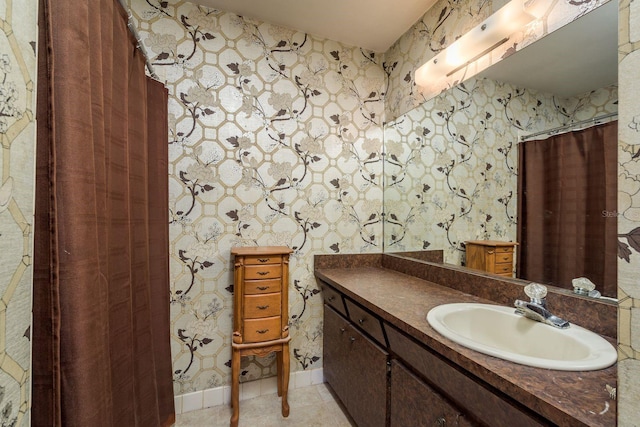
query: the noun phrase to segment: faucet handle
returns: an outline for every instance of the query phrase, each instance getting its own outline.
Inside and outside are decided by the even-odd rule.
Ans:
[[[536,302],[540,302],[546,297],[547,293],[547,287],[543,285],[533,282],[523,288],[525,293],[532,301]]]

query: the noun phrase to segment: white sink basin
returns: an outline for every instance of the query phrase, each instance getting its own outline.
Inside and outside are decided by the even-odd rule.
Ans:
[[[560,329],[528,319],[516,314],[514,308],[494,305],[474,303],[456,303],[437,306],[428,312],[427,320],[434,329],[446,337],[457,343],[480,352],[517,363],[535,367],[568,371],[583,371],[603,369],[617,362],[617,353],[614,347],[602,337],[573,323],[568,329]]]

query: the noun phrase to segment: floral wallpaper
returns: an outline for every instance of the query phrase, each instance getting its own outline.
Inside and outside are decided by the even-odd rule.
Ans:
[[[403,115],[385,127],[385,189],[384,194],[385,218],[384,233],[385,251],[393,252],[432,249],[444,249],[445,263],[464,264],[464,242],[468,240],[489,239],[515,241],[517,230],[517,144],[520,136],[618,111],[618,95],[616,86],[595,90],[570,99],[560,99],[556,96],[491,80],[471,78]]]
[[[640,101],[637,95],[640,90],[638,83],[638,70],[640,66],[640,22],[637,18],[640,11],[638,2],[620,1],[619,20],[619,80],[620,94],[619,138],[618,222],[619,244],[618,279],[618,297],[619,301],[618,322],[618,424],[622,426],[638,424],[638,403],[640,399],[640,323],[640,280],[638,274],[640,269]]]
[[[35,7],[23,7],[12,0],[0,1],[0,232],[0,294],[2,301],[0,314],[0,426],[26,426],[30,424],[31,337],[32,230],[34,206],[33,202],[35,183],[34,157],[35,149],[35,93],[37,24]]]
[[[387,73],[378,54],[183,1],[134,0],[130,2],[140,33],[156,71],[169,89],[170,140],[169,144],[171,323],[175,394],[228,385],[230,376],[233,282],[230,249],[235,246],[258,245],[281,245],[291,247],[289,311],[292,335],[292,371],[322,367],[322,300],[313,275],[313,253],[381,252],[382,248],[382,130]],[[242,358],[241,380],[251,380],[276,373],[273,358]]]
[[[390,72],[389,89],[385,105],[387,120],[392,120],[448,89],[465,80],[504,58],[522,49],[540,38],[603,4],[609,0],[582,0],[578,1],[544,0],[524,0],[525,10],[538,17],[519,32],[511,35],[508,41],[473,63],[447,77],[435,82],[429,87],[417,87],[414,82],[414,73],[416,69],[443,50],[460,36],[464,34],[509,2],[509,0],[440,0],[397,41],[385,54],[385,62],[396,65]]]

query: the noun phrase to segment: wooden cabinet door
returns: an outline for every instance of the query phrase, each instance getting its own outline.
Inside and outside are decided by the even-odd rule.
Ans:
[[[357,330],[353,326],[349,326],[348,333],[348,358],[350,378],[349,383],[349,412],[358,426],[377,427],[386,426],[387,410],[387,394],[388,384],[387,368],[388,354],[372,341]]]
[[[331,387],[340,399],[345,407],[348,407],[349,387],[349,378],[351,374],[349,372],[348,347],[348,334],[349,322],[338,314],[325,303],[324,309],[323,344],[323,373],[325,380]]]
[[[391,368],[390,427],[423,426],[435,427],[456,426],[465,426],[470,427],[476,425],[453,406],[446,401],[427,384],[409,371],[400,363],[394,359]]]
[[[387,411],[387,368],[388,354],[372,341],[366,337],[326,304],[324,310],[323,372],[326,380],[340,399],[351,416],[358,426],[375,427],[386,425]]]

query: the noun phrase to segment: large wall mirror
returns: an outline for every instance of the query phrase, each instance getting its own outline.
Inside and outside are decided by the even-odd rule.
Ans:
[[[442,250],[445,263],[465,266],[467,254],[465,242],[479,240],[518,242],[518,202],[519,146],[522,137],[543,132],[535,139],[546,139],[549,130],[580,121],[583,127],[593,126],[596,118],[617,119],[617,3],[611,1],[546,36],[385,125],[384,206],[385,213],[384,251],[389,253]],[[572,283],[546,283],[570,289]],[[610,221],[616,221],[615,212],[602,211],[602,215],[610,214]],[[616,297],[614,290],[607,296]]]

